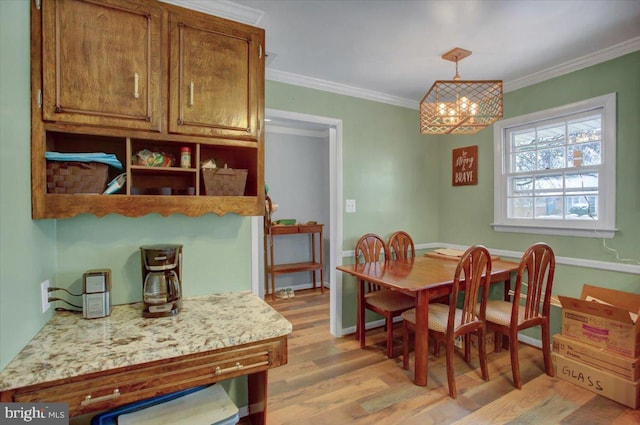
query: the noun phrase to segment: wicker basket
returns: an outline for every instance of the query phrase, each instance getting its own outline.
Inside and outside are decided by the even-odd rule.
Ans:
[[[205,194],[209,196],[243,196],[245,188],[248,171],[247,169],[213,168],[215,169],[203,168],[201,170],[204,182],[205,190]]]
[[[108,175],[108,167],[106,164],[94,162],[81,162],[47,161],[47,169],[46,173],[47,185],[47,193],[54,193],[69,194],[80,193],[102,194],[105,189]]]

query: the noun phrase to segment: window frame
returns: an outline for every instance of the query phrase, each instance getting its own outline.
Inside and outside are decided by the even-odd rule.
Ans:
[[[616,92],[569,104],[498,121],[494,125],[494,221],[492,225],[495,231],[590,237],[598,237],[613,238],[617,230],[615,225],[616,209]],[[598,220],[541,219],[509,218],[507,208],[508,178],[509,150],[506,146],[509,142],[507,135],[509,130],[528,125],[535,126],[551,120],[570,120],[571,116],[602,109],[601,138],[601,163],[598,167]],[[564,168],[556,171],[563,172],[571,168]]]

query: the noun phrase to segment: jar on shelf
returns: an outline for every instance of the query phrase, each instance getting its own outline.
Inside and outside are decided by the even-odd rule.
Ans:
[[[181,168],[191,168],[191,148],[186,146],[181,148],[181,157],[180,164]]]

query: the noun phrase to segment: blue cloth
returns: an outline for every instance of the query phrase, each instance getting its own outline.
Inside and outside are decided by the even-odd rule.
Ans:
[[[108,154],[99,152],[87,153],[69,153],[49,152],[45,152],[45,160],[60,161],[92,162],[100,162],[112,166],[117,169],[123,170],[123,165],[117,158],[115,154]]]

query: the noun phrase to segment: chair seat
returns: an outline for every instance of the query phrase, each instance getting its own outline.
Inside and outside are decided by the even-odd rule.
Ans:
[[[511,302],[497,300],[487,301],[486,314],[486,321],[494,323],[504,326],[509,326],[511,322],[512,304]],[[524,308],[520,308],[518,312],[518,326],[524,322]]]
[[[429,305],[429,313],[428,328],[431,330],[442,333],[446,332],[449,310],[449,306],[444,304],[435,303]],[[415,319],[416,310],[415,308],[406,311],[401,315],[403,319],[415,324],[416,318]],[[456,308],[454,322],[454,329],[460,326],[462,319],[462,310]]]
[[[415,298],[400,292],[384,289],[383,289],[365,294],[365,302],[369,305],[373,306],[381,310],[395,312],[400,312],[415,307]]]

